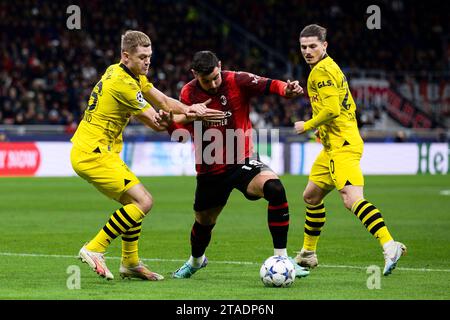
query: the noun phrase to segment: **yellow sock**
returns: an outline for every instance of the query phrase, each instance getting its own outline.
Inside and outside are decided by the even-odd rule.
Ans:
[[[113,214],[105,225],[97,234],[86,246],[88,250],[96,252],[105,252],[110,243],[118,236],[128,231],[131,227],[135,227],[142,220],[145,215],[136,205],[132,204],[128,204],[117,210]]]
[[[326,219],[325,208],[323,201],[317,205],[306,205],[306,216],[304,228],[304,236],[303,249],[311,251],[316,251],[317,245],[320,235],[321,231]]]
[[[366,228],[373,236],[377,238],[382,246],[387,242],[393,239],[385,225],[384,221],[379,210],[372,204],[364,199],[361,199],[353,204],[351,211],[359,218]]]
[[[138,244],[139,238],[141,231],[141,226],[142,220],[137,226],[129,229],[126,233],[122,234],[122,264],[125,266],[134,266],[139,263],[138,248]]]

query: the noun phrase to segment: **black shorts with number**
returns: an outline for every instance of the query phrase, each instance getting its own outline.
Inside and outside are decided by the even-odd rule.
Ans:
[[[236,164],[230,165],[224,173],[212,175],[197,175],[197,186],[195,194],[194,211],[200,211],[225,205],[233,189],[235,188],[242,192],[247,199],[252,200],[256,200],[260,198],[258,197],[248,195],[246,191],[249,184],[254,177],[263,171],[271,170],[268,166],[260,161],[258,157],[250,157],[252,158],[247,158],[243,164]]]

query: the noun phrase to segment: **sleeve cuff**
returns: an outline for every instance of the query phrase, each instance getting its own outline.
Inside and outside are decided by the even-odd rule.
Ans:
[[[310,120],[309,120],[305,122],[304,125],[304,130],[307,131],[311,130],[313,127],[312,121]]]
[[[287,84],[282,81],[278,80],[272,80],[269,88],[270,93],[279,94],[277,95],[285,97],[285,91],[286,85]]]

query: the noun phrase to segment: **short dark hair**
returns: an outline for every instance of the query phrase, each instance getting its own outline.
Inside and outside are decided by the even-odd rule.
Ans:
[[[318,40],[322,42],[326,41],[327,29],[319,25],[315,24],[312,24],[305,27],[304,28],[300,33],[300,38],[305,37],[312,37],[317,36]]]
[[[191,68],[196,72],[202,75],[208,75],[213,72],[214,68],[219,66],[219,61],[217,57],[213,52],[209,51],[200,51],[195,53],[191,64]]]

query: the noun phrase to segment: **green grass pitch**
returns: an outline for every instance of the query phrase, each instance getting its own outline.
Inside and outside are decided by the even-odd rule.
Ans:
[[[149,266],[166,277],[164,281],[154,282],[123,280],[118,276],[120,240],[114,241],[107,254],[107,263],[117,278],[109,282],[99,277],[76,258],[79,248],[94,235],[118,206],[80,178],[0,178],[0,299],[138,299],[161,300],[223,300],[393,299],[450,300],[450,177],[422,175],[418,176],[366,176],[365,196],[380,209],[393,236],[408,245],[408,255],[402,258],[393,274],[387,277],[381,276],[378,289],[369,289],[367,283],[372,274],[367,272],[369,266],[383,267],[383,255],[378,243],[354,216],[344,208],[335,190],[326,198],[327,219],[318,247],[319,266],[307,278],[299,279],[290,288],[265,288],[259,278],[259,268],[264,259],[273,254],[267,223],[266,202],[262,200],[253,202],[247,200],[237,191],[233,192],[213,232],[213,237],[207,252],[210,264],[190,279],[170,279],[170,273],[179,267],[190,255],[189,235],[193,220],[192,204],[195,186],[195,177],[150,177],[141,179],[155,198],[154,208],[144,221],[140,244],[140,255]],[[301,247],[303,236],[304,209],[301,194],[307,180],[305,176],[281,176],[288,195],[291,218],[288,246],[288,251],[292,256]],[[80,289],[68,289],[68,280],[77,266],[80,271]]]

